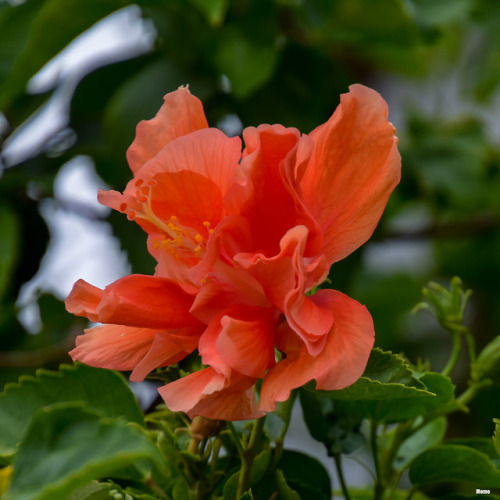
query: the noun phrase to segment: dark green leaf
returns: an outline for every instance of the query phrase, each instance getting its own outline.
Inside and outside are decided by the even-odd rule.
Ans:
[[[250,476],[249,485],[253,486],[261,480],[268,468],[271,457],[271,449],[266,449],[259,453],[255,458],[252,465]],[[240,472],[238,471],[231,475],[226,482],[223,489],[223,494],[224,500],[233,500],[236,496]]]
[[[275,474],[277,486],[278,486],[278,491],[280,495],[283,500],[302,500],[298,493],[289,486],[286,480],[282,471],[277,469]]]
[[[0,301],[1,301],[13,271],[14,266],[18,252],[19,239],[18,220],[14,210],[7,205],[2,204],[0,207],[0,228],[1,232],[0,245]]]
[[[303,489],[316,491],[316,498],[321,499],[322,494],[326,500],[331,498],[331,484],[329,474],[318,460],[303,453],[297,451],[285,450],[282,455],[278,464],[278,467],[282,472],[289,486],[300,494]]]
[[[498,456],[500,456],[500,420],[498,419],[494,419],[495,428],[494,433],[492,440],[493,440],[494,447]]]
[[[66,403],[40,409],[35,413],[13,462],[14,472],[6,500],[52,500],[56,498],[64,498],[78,487],[93,479],[109,476],[113,476],[113,472],[137,461],[146,459],[156,463],[161,467],[162,459],[157,449],[139,427],[116,419],[102,418],[98,412],[85,408],[77,403]]]
[[[488,456],[472,448],[461,445],[442,445],[426,451],[415,459],[410,468],[410,480],[414,485],[423,486],[444,482],[465,482],[475,485],[486,485],[490,488],[500,487],[500,472],[490,460]]]
[[[213,26],[218,26],[223,22],[224,18],[228,5],[228,0],[190,0],[202,13],[207,19],[209,23]]]
[[[20,442],[33,414],[39,409],[55,403],[74,401],[81,401],[91,408],[98,410],[108,417],[123,417],[128,421],[136,423],[142,423],[143,415],[133,394],[122,376],[116,372],[94,368],[81,364],[77,364],[73,366],[62,365],[59,372],[52,372],[44,370],[39,370],[36,377],[21,377],[20,382],[16,384],[8,384],[4,393],[0,395],[0,455],[9,455],[15,452],[17,443]]]
[[[32,6],[37,5],[36,16],[32,16],[30,25],[24,34],[24,47],[18,54],[6,78],[0,87],[0,109],[4,106],[7,101],[19,93],[23,92],[29,79],[68,44],[80,34],[110,13],[128,4],[127,0],[74,0],[70,2],[63,0],[47,0],[43,2],[31,0],[26,3]]]

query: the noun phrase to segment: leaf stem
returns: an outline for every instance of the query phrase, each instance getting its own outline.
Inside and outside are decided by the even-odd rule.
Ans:
[[[375,471],[376,475],[374,493],[374,500],[382,500],[384,491],[384,489],[381,472],[379,452],[377,440],[377,429],[378,425],[377,421],[374,417],[370,422],[370,441],[374,463]]]
[[[335,453],[333,456],[335,464],[341,487],[345,500],[350,500],[350,496],[345,479],[343,472],[341,456],[340,453]]]
[[[448,361],[446,365],[440,373],[445,376],[449,376],[455,367],[460,357],[462,350],[461,332],[456,330],[451,330],[450,328],[450,332],[452,336],[453,345],[452,352]]]
[[[252,465],[255,457],[265,421],[265,417],[255,420],[252,429],[248,444],[242,451],[240,455],[241,461],[241,468],[238,483],[237,496],[238,500],[247,490],[249,485]]]

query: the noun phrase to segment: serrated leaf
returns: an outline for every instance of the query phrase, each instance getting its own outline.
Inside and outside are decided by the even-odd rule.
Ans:
[[[0,455],[6,456],[15,452],[17,444],[21,441],[32,416],[39,409],[57,403],[79,401],[109,417],[122,417],[128,421],[143,424],[143,416],[135,397],[124,379],[119,373],[108,370],[98,369],[82,364],[62,365],[59,372],[53,372],[45,370],[39,370],[36,377],[27,376],[21,377],[19,383],[7,385],[5,391],[0,396]]]
[[[91,480],[101,477],[112,476],[114,471],[122,469],[137,460],[149,460],[161,467],[162,461],[159,452],[141,428],[118,419],[101,418],[101,413],[84,407],[78,403],[66,403],[39,409],[34,415],[26,434],[13,461],[14,470],[11,485],[4,500],[52,500],[56,498],[64,498],[77,488]]]
[[[378,400],[417,397],[433,397],[432,393],[426,390],[426,385],[416,378],[405,360],[397,355],[374,348],[371,354],[363,376],[352,385],[344,389],[336,391],[318,391],[319,394],[336,399],[349,400]]]
[[[496,468],[487,455],[467,446],[446,444],[436,447],[426,451],[417,457],[410,467],[409,473],[412,484],[420,487],[443,482],[463,482],[475,485],[486,485],[490,488],[500,487],[500,470]]]

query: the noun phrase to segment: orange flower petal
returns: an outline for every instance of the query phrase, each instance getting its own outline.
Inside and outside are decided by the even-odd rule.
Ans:
[[[170,411],[184,411],[192,418],[199,415],[212,419],[231,420],[244,420],[258,418],[265,414],[258,409],[255,399],[254,388],[255,379],[246,377],[235,373],[228,378],[209,367],[189,375],[160,388],[159,392]]]
[[[324,251],[330,264],[343,258],[355,250],[371,236],[381,216],[390,194],[400,179],[401,167],[394,127],[387,120],[388,112],[386,103],[378,93],[361,85],[352,85],[349,94],[341,95],[341,103],[329,121],[312,131],[310,135],[315,144],[315,149],[300,181],[303,200],[323,230]]]
[[[238,391],[222,390],[204,398],[191,409],[188,412],[189,417],[193,418],[198,415],[215,420],[230,420],[230,421],[255,419],[264,416],[265,412],[259,410],[255,397],[255,388],[251,387],[243,391]]]
[[[309,354],[305,346],[297,353],[295,345],[293,352],[270,370],[264,379],[260,396],[260,409],[264,411],[274,411],[277,401],[283,401],[287,400],[292,390],[303,385],[313,379],[317,381],[316,388],[324,390],[335,390],[344,388],[353,383],[362,375],[374,342],[374,330],[372,318],[366,308],[354,300],[335,290],[322,290],[311,297],[319,307],[331,309],[334,317],[333,327],[329,333],[325,345],[320,353],[313,356]]]
[[[244,375],[256,378],[262,378],[269,367],[274,366],[274,328],[275,320],[267,310],[254,310],[252,315],[256,319],[238,319],[226,314],[220,320],[221,328],[214,345],[223,362],[236,371]],[[245,310],[245,317],[250,311]]]
[[[308,275],[310,271],[315,278],[312,285],[325,278],[328,271],[327,267],[322,267],[322,261],[318,260],[311,263],[311,271],[306,265],[303,258],[308,232],[307,227],[299,225],[289,230],[280,242],[281,251],[278,255],[268,258],[261,254],[240,254],[235,257],[236,261],[254,277],[262,286],[268,299],[284,314],[290,326],[302,339],[306,344],[311,354],[317,354],[323,347],[326,336],[332,325],[333,317],[330,310],[320,307],[306,295],[311,285],[311,281]]]
[[[164,400],[168,408],[172,411],[180,411],[187,412],[193,408],[200,400],[204,396],[223,389],[226,384],[226,378],[223,374],[217,373],[213,368],[209,367],[193,373],[160,388],[159,393]]]
[[[133,370],[149,350],[154,338],[158,331],[153,329],[132,327],[120,325],[103,325],[85,330],[85,334],[76,337],[76,347],[69,353],[73,360],[77,360],[95,367],[117,370]]]
[[[156,277],[141,275],[130,275],[119,279],[102,290],[91,285],[82,280],[77,281],[66,301],[66,307],[68,311],[76,315],[85,317],[94,322],[110,323],[156,329],[169,329],[200,325],[199,321],[194,318],[188,311],[192,304],[193,298],[182,290],[177,284]]]
[[[135,139],[127,152],[127,159],[134,174],[149,160],[155,156],[166,144],[177,138],[188,134],[194,131],[208,127],[201,100],[192,95],[187,87],[180,87],[179,89],[166,95],[164,99],[164,103],[154,118],[148,121],[141,121],[137,126]]]
[[[159,332],[155,335],[149,350],[141,360],[136,364],[130,377],[131,381],[138,382],[142,381],[150,372],[156,368],[165,366],[176,363],[182,359],[196,348],[201,331],[199,328],[187,328],[172,332]]]

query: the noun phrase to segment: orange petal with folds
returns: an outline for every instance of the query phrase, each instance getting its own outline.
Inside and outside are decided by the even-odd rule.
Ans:
[[[180,411],[187,412],[193,408],[200,400],[204,396],[223,389],[226,384],[226,378],[223,374],[217,373],[213,368],[209,367],[188,375],[167,385],[160,388],[159,393],[164,400],[168,408],[172,411]]]
[[[160,388],[159,392],[170,411],[182,411],[192,418],[199,415],[212,419],[231,420],[244,420],[258,418],[265,414],[258,409],[255,399],[254,388],[255,379],[233,373],[228,378],[209,367],[180,379]]]
[[[149,350],[154,338],[158,331],[153,329],[132,327],[120,325],[103,325],[85,330],[85,334],[76,337],[76,347],[69,353],[73,360],[77,360],[95,367],[124,371],[133,370]]]
[[[377,92],[361,85],[352,85],[348,94],[343,94],[338,108],[328,121],[311,132],[310,136],[315,144],[314,151],[300,181],[300,188],[304,202],[323,230],[324,250],[329,264],[340,260],[355,250],[371,236],[380,218],[392,191],[399,181],[401,173],[401,163],[394,126],[387,120],[388,110],[386,103]]]
[[[221,328],[215,343],[216,349],[223,361],[234,370],[246,376],[257,378],[263,377],[268,368],[274,365],[274,330],[276,321],[271,311],[259,310],[253,310],[254,319],[240,319],[229,314],[222,317],[220,322]],[[245,311],[247,317],[249,311]]]
[[[193,418],[198,415],[215,420],[227,420],[231,421],[255,419],[264,416],[265,412],[259,410],[255,396],[255,388],[251,387],[243,391],[231,391],[228,389],[217,392],[200,400],[188,413],[189,418]]]
[[[127,152],[127,159],[132,171],[135,175],[145,163],[152,158],[168,143],[177,138],[208,126],[201,101],[190,93],[188,87],[180,87],[179,89],[166,95],[164,99],[164,103],[154,118],[147,121],[141,121],[136,128],[136,137]]]
[[[188,313],[194,298],[185,292],[177,284],[155,277],[143,275],[130,275],[119,279],[102,290],[91,285],[82,280],[76,282],[65,303],[67,311],[78,316],[83,316],[94,322],[109,323],[157,329],[171,329],[201,325],[201,323]]]
[[[269,371],[264,379],[260,396],[260,403],[259,408],[264,411],[274,411],[277,402],[287,400],[292,390],[303,385],[313,379],[317,380],[316,389],[329,390],[335,390],[344,388],[355,382],[362,374],[367,363],[374,340],[374,330],[372,318],[366,308],[354,300],[335,290],[322,290],[310,298],[319,306],[331,310],[334,317],[333,325],[322,351],[314,356],[310,355],[304,345],[297,353],[296,343],[292,342],[290,355],[281,361]],[[286,334],[281,336],[282,348],[286,348]],[[287,335],[291,336],[290,331]]]
[[[158,332],[155,336],[149,350],[141,360],[136,364],[129,379],[134,382],[141,382],[153,369],[176,363],[181,360],[188,354],[195,350],[202,330],[199,328],[186,328],[176,331]]]

